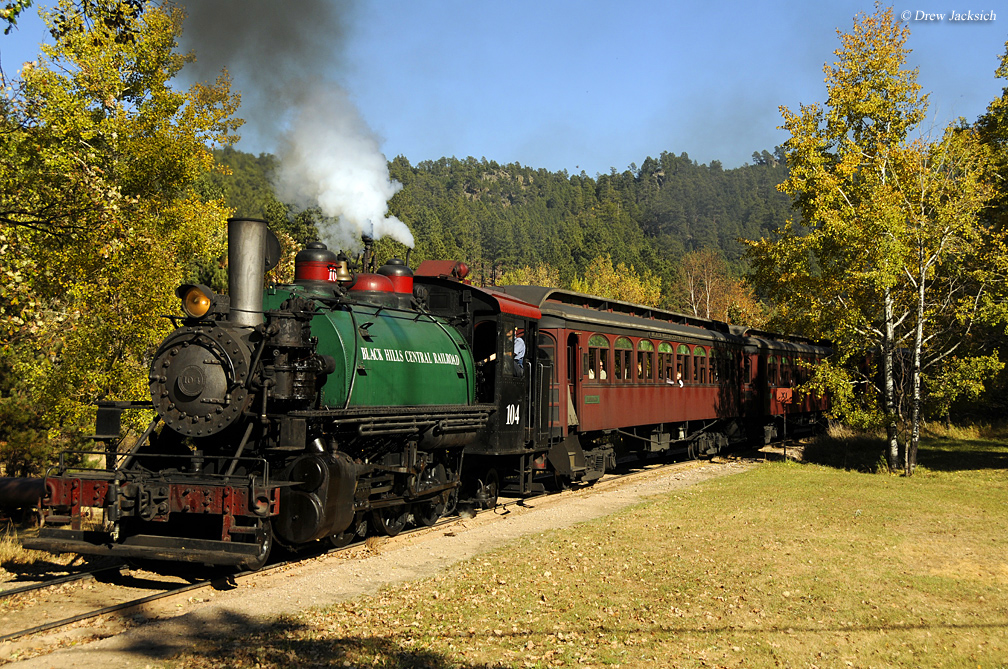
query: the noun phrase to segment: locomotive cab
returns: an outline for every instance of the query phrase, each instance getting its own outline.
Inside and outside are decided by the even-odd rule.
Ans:
[[[488,506],[501,494],[524,496],[545,491],[543,485],[533,479],[545,469],[550,433],[549,414],[532,409],[549,405],[549,385],[553,374],[552,357],[543,355],[539,348],[538,322],[541,314],[536,307],[496,290],[471,286],[457,272],[458,262],[425,261],[417,269],[415,275],[415,294],[432,313],[447,319],[471,341],[476,373],[476,402],[493,407],[487,423],[465,450],[468,489],[479,505]]]

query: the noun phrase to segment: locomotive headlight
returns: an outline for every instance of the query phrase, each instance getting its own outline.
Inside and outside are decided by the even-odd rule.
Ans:
[[[176,295],[182,299],[182,308],[185,314],[191,318],[201,318],[207,314],[212,304],[212,293],[205,285],[181,285],[176,291]]]

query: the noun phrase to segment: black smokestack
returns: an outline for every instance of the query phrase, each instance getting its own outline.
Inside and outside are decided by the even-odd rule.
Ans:
[[[322,231],[330,247],[351,247],[363,231],[373,229],[376,237],[389,235],[411,247],[414,241],[407,226],[396,218],[387,216],[387,202],[402,186],[390,180],[387,163],[378,140],[361,117],[344,89],[334,81],[343,64],[343,49],[357,3],[346,0],[304,0],[295,4],[273,0],[193,0],[181,3],[187,14],[180,45],[183,51],[195,51],[196,63],[187,66],[183,75],[198,81],[214,80],[225,68],[233,78],[233,88],[243,96],[239,115],[246,120],[245,139],[278,155],[281,167],[275,182],[280,199],[302,206],[318,205],[324,214],[338,220],[340,226]]]

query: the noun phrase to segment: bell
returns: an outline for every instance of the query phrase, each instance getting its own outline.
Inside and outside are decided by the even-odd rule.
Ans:
[[[331,266],[330,276],[333,276],[332,270],[335,270],[334,274],[334,280],[341,283],[352,281],[353,278],[349,270],[349,265],[347,257],[341,252],[337,257],[336,263]]]

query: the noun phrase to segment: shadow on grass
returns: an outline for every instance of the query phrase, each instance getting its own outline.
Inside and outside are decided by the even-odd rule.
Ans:
[[[805,462],[840,469],[871,473],[876,472],[885,467],[885,439],[865,434],[839,436],[824,434],[815,437],[805,445],[802,460]]]
[[[1008,446],[1001,440],[978,438],[959,438],[929,433],[925,433],[921,439],[917,460],[918,466],[931,470],[943,472],[1008,469]],[[883,437],[870,434],[846,434],[821,434],[805,445],[803,458],[805,462],[842,469],[864,472],[882,472],[887,470],[886,457],[886,442]]]
[[[188,669],[225,666],[238,669],[268,667],[326,667],[369,666],[441,669],[460,667],[468,669],[488,669],[504,666],[499,664],[467,663],[426,648],[413,648],[408,641],[382,636],[383,630],[375,630],[375,636],[343,636],[312,627],[296,620],[283,620],[265,625],[250,617],[240,614],[225,614],[209,625],[205,619],[194,618],[186,623],[187,631],[169,635],[159,632],[156,625],[149,633],[136,634],[136,640],[121,649],[135,658],[156,661],[169,660],[169,666]]]
[[[932,470],[941,471],[951,471],[997,469],[1008,469],[1008,447],[1002,442],[978,439],[959,440],[942,437],[929,437],[918,452],[918,464]]]

